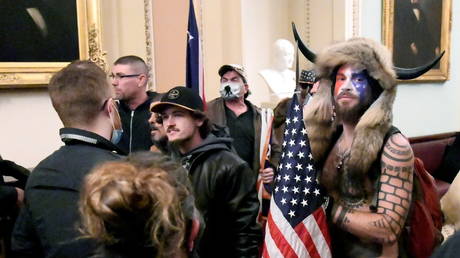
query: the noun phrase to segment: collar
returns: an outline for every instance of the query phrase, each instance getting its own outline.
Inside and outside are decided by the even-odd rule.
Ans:
[[[80,144],[94,145],[94,146],[114,152],[118,154],[125,154],[124,152],[111,142],[103,137],[95,133],[88,131],[76,128],[61,128],[59,132],[61,140],[67,145]]]

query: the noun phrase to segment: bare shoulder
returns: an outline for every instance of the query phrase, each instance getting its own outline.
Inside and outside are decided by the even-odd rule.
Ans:
[[[398,133],[391,136],[385,144],[383,151],[382,158],[382,162],[389,164],[401,166],[407,166],[413,164],[414,158],[413,152],[408,139],[401,134]]]

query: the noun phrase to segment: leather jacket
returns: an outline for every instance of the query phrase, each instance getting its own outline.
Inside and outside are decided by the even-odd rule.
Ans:
[[[206,228],[198,248],[199,257],[258,257],[258,247],[261,242],[261,229],[256,222],[259,206],[255,184],[256,180],[251,169],[238,155],[232,152],[230,148],[232,139],[226,138],[218,138],[210,133],[201,145],[182,156],[182,163],[189,173],[195,193],[196,203],[205,220]]]

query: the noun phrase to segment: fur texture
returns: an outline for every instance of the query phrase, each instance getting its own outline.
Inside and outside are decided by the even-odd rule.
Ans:
[[[460,173],[455,178],[450,186],[448,191],[441,199],[441,208],[445,218],[445,224],[453,224],[456,231],[460,231],[460,212],[459,214],[460,206],[460,198],[459,194],[460,190]]]
[[[382,146],[384,137],[392,122],[392,107],[396,93],[396,79],[389,51],[381,44],[369,39],[361,38],[355,38],[327,47],[318,55],[315,68],[321,81],[319,90],[312,102],[304,112],[304,118],[311,146],[312,153],[316,161],[325,160],[328,150],[332,145],[331,139],[337,127],[337,122],[333,120],[334,112],[332,90],[332,77],[335,70],[340,66],[346,64],[352,64],[354,68],[367,70],[368,74],[378,82],[383,91],[361,117],[355,129],[354,137],[349,156],[344,162],[339,185],[342,196],[347,196],[352,199],[359,199],[364,197],[364,190],[363,183],[366,174],[375,160]]]

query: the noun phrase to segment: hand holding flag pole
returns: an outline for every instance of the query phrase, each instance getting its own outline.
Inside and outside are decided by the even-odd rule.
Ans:
[[[286,117],[281,159],[274,182],[269,214],[265,231],[265,237],[262,256],[266,258],[273,257],[331,257],[331,243],[324,206],[327,198],[317,179],[317,171],[310,147],[307,132],[303,120],[303,109],[299,102],[298,94],[294,93]],[[299,69],[298,52],[299,48],[297,43],[296,72],[296,85],[299,90]]]

